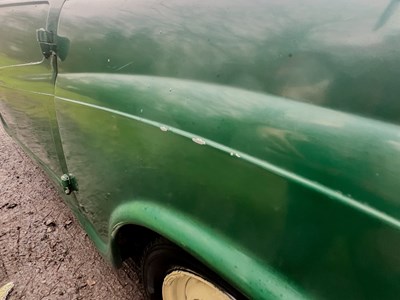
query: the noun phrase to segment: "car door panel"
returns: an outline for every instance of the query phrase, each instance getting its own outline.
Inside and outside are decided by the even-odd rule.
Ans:
[[[399,227],[398,177],[399,161],[390,159],[399,155],[398,108],[395,96],[399,91],[395,76],[374,76],[386,72],[395,75],[400,61],[388,53],[396,50],[394,34],[400,29],[398,23],[391,23],[382,31],[370,33],[387,3],[368,3],[360,7],[357,1],[308,1],[304,4],[269,1],[171,1],[167,4],[140,0],[106,2],[99,6],[96,1],[67,2],[62,11],[59,32],[71,40],[71,47],[65,62],[61,63],[56,86],[56,109],[68,167],[81,184],[78,199],[84,213],[96,229],[104,244],[110,244],[119,221],[147,226],[172,239],[256,299],[263,299],[276,283],[285,291],[286,283],[300,294],[326,298],[362,298],[366,295],[394,298],[399,291],[396,276],[399,265],[395,253],[400,241],[396,232]],[[186,233],[191,231],[216,232],[211,244],[230,247],[221,241],[231,240],[234,249],[249,256],[255,268],[277,274],[278,282],[252,278],[251,267],[242,268],[235,277],[235,256],[220,260],[205,250],[195,236]],[[172,225],[135,207],[146,205],[173,211],[182,218]],[[196,228],[180,226],[185,220],[195,220]],[[344,38],[349,29],[358,38],[350,42]],[[381,65],[374,60],[377,56],[388,58]],[[370,65],[364,62],[373,56]],[[350,15],[358,15],[357,22]]]
[[[0,38],[2,42],[0,46],[0,72],[1,76],[0,89],[2,119],[11,133],[38,159],[56,176],[62,175],[57,146],[54,137],[57,127],[54,105],[54,70],[52,59],[44,59],[41,49],[36,38],[36,29],[45,28],[50,6],[48,1],[1,1],[0,6]]]

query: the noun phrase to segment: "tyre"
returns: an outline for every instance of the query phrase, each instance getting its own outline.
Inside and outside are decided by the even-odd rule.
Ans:
[[[142,278],[146,296],[152,300],[240,300],[245,299],[243,296],[218,276],[181,249],[164,239],[158,239],[147,248],[143,256],[142,265]]]

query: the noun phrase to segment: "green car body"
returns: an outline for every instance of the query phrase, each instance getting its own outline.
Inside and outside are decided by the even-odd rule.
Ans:
[[[7,131],[20,142],[58,184],[62,174],[73,174],[80,188],[65,198],[100,251],[116,265],[121,264],[121,247],[116,236],[127,226],[155,233],[175,243],[218,274],[250,299],[397,299],[400,292],[400,38],[400,9],[397,1],[277,1],[273,0],[197,1],[97,1],[93,0],[3,1],[0,6],[0,114]],[[53,35],[47,40],[37,41],[36,30],[42,28]]]

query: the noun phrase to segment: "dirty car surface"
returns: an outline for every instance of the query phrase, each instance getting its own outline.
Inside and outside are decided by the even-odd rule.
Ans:
[[[225,295],[235,299],[308,298],[395,299],[400,292],[400,220],[400,155],[399,48],[400,22],[397,1],[292,1],[173,1],[163,2],[138,0],[130,1],[16,1],[1,0],[0,5],[0,111],[4,127],[40,164],[66,195],[65,199],[101,253],[117,267],[126,256],[144,257],[143,280],[148,297],[169,299],[167,282],[185,274],[195,280],[210,283]]]

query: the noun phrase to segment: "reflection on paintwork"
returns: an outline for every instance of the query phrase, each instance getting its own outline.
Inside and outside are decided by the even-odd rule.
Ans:
[[[304,157],[301,153],[296,150],[295,144],[299,142],[309,142],[309,139],[305,135],[282,129],[274,127],[265,126],[261,126],[256,129],[261,139],[267,141],[265,147],[271,149],[275,149],[279,152],[286,153],[290,155],[296,156],[300,159],[304,159]]]
[[[15,64],[2,66],[1,65],[0,70],[11,68],[20,67],[30,66],[43,64],[44,60],[42,59],[41,61],[35,62],[31,62],[19,64]]]
[[[365,263],[364,258],[369,258],[367,268],[373,268],[376,280],[381,285],[393,288],[394,281],[379,282],[382,270],[376,263],[381,258],[371,257],[378,245],[368,240],[368,247],[361,252],[359,242],[364,235],[365,225],[371,229],[382,228],[382,224],[361,214],[356,214],[338,202],[322,198],[311,191],[250,165],[245,161],[237,160],[210,150],[205,161],[199,147],[187,143],[187,139],[179,135],[166,135],[160,131],[158,126],[150,126],[133,117],[137,122],[131,122],[125,113],[111,116],[98,105],[98,109],[63,99],[56,104],[60,115],[60,126],[66,147],[66,153],[69,158],[69,167],[78,171],[82,188],[80,196],[88,216],[100,230],[100,234],[106,238],[108,223],[101,212],[111,210],[134,195],[135,199],[146,199],[150,202],[157,201],[168,207],[178,206],[191,216],[202,215],[207,218],[207,224],[240,238],[246,244],[252,243],[252,249],[260,257],[268,258],[269,263],[298,282],[308,284],[318,282],[325,287],[334,277],[341,286],[347,287],[346,296],[351,291],[357,295],[357,286],[345,276],[341,277],[343,268],[348,272],[358,272],[360,280],[370,280],[364,274]],[[390,226],[379,232],[380,239],[392,234]],[[224,211],[224,220],[219,224],[220,218],[209,210],[212,206],[216,212]],[[257,236],[257,230],[261,225],[266,231],[262,241]],[[102,196],[110,191],[113,195],[113,202]],[[81,164],[92,165],[91,170],[80,168]],[[107,181],[100,186],[95,183],[106,177]],[[243,211],[249,212],[253,219],[241,218],[248,214]],[[330,276],[326,277],[326,268],[332,270]],[[194,193],[194,185],[203,192]],[[338,264],[343,267],[339,270],[333,271]],[[85,97],[85,101],[97,102]],[[386,262],[392,264],[394,257]],[[101,124],[111,124],[107,128]],[[335,222],[339,217],[342,223]],[[232,164],[234,160],[240,165]],[[121,169],[124,176],[120,177]],[[348,260],[349,254],[353,260]],[[320,269],[321,264],[326,267]]]
[[[400,42],[396,37],[400,32],[400,18],[390,18],[388,25],[375,32],[372,28],[389,3],[385,0],[373,1],[324,1],[310,0],[284,5],[279,1],[233,1],[217,3],[213,1],[172,1],[167,6],[154,1],[137,0],[132,2],[102,2],[102,6],[95,3],[96,9],[89,9],[91,1],[66,6],[61,18],[61,33],[74,40],[66,64],[62,64],[62,72],[114,72],[189,79],[222,84],[260,91],[293,99],[399,123],[400,110],[396,96],[400,91],[397,80],[400,70],[400,55],[393,55],[400,47]],[[96,47],[96,56],[91,55],[87,49]],[[107,47],[108,43],[113,45],[112,50]],[[384,105],[379,99],[385,99]],[[85,35],[78,34],[83,30]]]
[[[208,160],[204,160],[203,154],[207,147],[201,147],[186,137],[175,134],[166,134],[160,130],[158,126],[150,126],[119,115],[114,119],[106,112],[99,109],[94,109],[70,102],[57,100],[57,106],[60,118],[60,129],[66,145],[65,150],[69,168],[76,170],[76,176],[80,178],[80,190],[79,197],[87,212],[87,215],[96,226],[103,238],[107,239],[108,221],[104,216],[105,211],[111,211],[120,204],[119,199],[146,199],[150,202],[162,198],[162,204],[170,207],[181,206],[182,211],[192,216],[198,214],[206,216],[210,226],[235,232],[248,240],[255,240],[255,231],[248,233],[240,224],[247,224],[251,227],[257,226],[257,222],[249,222],[246,218],[242,219],[236,210],[248,211],[254,205],[269,216],[268,222],[275,233],[265,240],[273,240],[282,229],[284,218],[269,213],[272,207],[282,207],[281,214],[285,213],[285,203],[281,203],[285,197],[285,182],[277,178],[271,178],[260,169],[251,167],[247,173],[239,172],[241,165],[232,164],[232,157],[220,151],[209,151]],[[275,250],[263,242],[259,247],[260,254],[266,250],[271,254]],[[229,221],[218,222],[218,215],[222,210]],[[105,176],[109,179],[101,185],[96,184],[96,180]],[[262,181],[274,182],[272,191],[269,186],[261,185]],[[243,184],[254,189],[250,193],[240,188]],[[108,192],[112,192],[113,202],[103,197]],[[267,201],[257,201],[258,193],[262,193]],[[193,186],[203,190],[203,193],[194,193]],[[101,135],[92,136],[93,130],[102,131]],[[82,164],[94,166],[92,168],[79,168]],[[80,147],[69,147],[72,142]],[[92,153],[90,157],[86,156],[88,150]],[[215,207],[210,215],[210,206]],[[214,178],[225,178],[219,182]],[[83,120],[92,120],[89,124]],[[101,124],[110,124],[107,128]],[[106,143],[108,147],[100,146]],[[173,184],[180,181],[180,185]]]
[[[389,140],[388,143],[389,144],[396,150],[399,150],[400,152],[400,141],[395,141]]]
[[[54,85],[52,78],[53,70],[49,60],[44,60],[36,38],[36,29],[44,27],[46,23],[48,7],[48,3],[32,3],[32,5],[0,7],[0,72],[1,78],[0,87],[1,101],[0,105],[3,118],[10,132],[45,165],[53,172],[58,175],[62,174],[59,158],[54,140],[54,135],[57,130],[56,118],[53,99]]]
[[[81,190],[71,202],[78,200],[81,212],[89,219],[81,219],[104,253],[108,251],[111,235],[110,214],[117,219],[121,209],[130,222],[152,218],[150,226],[178,241],[254,298],[299,298],[301,293],[313,298],[398,298],[400,204],[399,200],[400,144],[399,125],[400,107],[398,103],[400,70],[398,1],[367,1],[357,0],[284,2],[255,0],[205,1],[170,0],[166,3],[150,0],[121,1],[67,1],[61,17],[59,32],[72,42],[65,62],[61,62],[54,105],[54,61],[43,60],[33,31],[44,26],[48,5],[0,7],[0,61],[0,102],[2,116],[12,133],[56,174],[66,169],[58,132],[58,120],[68,168],[78,177]],[[219,245],[221,241],[234,241],[223,256],[206,257],[200,246]],[[166,232],[159,213],[148,214],[152,206],[179,216]],[[133,205],[144,205],[144,212],[135,210]],[[181,233],[186,234],[186,240],[179,239]]]
[[[232,256],[204,260],[255,298],[264,298],[271,289],[275,298],[294,294],[274,293],[279,289],[254,269],[281,275],[291,288],[316,298],[394,298],[399,293],[398,276],[399,216],[398,185],[400,162],[392,158],[399,156],[399,133],[400,108],[398,104],[400,59],[398,55],[400,22],[386,13],[388,1],[341,0],[328,2],[313,0],[285,3],[281,1],[194,1],[174,0],[163,3],[156,1],[87,1],[67,1],[61,16],[59,33],[71,40],[71,47],[65,62],[61,62],[56,91],[56,109],[69,169],[77,175],[81,188],[77,198],[85,215],[94,226],[103,246],[109,242],[110,232],[109,213],[127,207],[125,215],[139,221],[148,217],[160,231],[165,230],[158,213],[148,214],[151,204],[200,224],[194,230],[185,223],[167,232],[171,237],[194,232],[211,232],[206,243],[217,243],[215,236],[234,241]],[[184,240],[180,244],[193,251],[206,242]],[[241,260],[241,274],[233,276],[236,264],[237,252],[250,259]],[[144,211],[135,211],[132,206],[144,204]],[[378,31],[373,28],[380,19],[384,21]],[[390,9],[393,17],[397,11]]]
[[[399,2],[398,0],[391,0],[390,2],[383,12],[376,24],[374,28],[374,30],[378,30],[385,25],[394,14],[398,8]]]
[[[43,3],[37,5],[0,7],[0,18],[1,22],[0,31],[0,52],[1,56],[0,61],[0,67],[15,64],[19,64],[42,61],[43,57],[36,39],[36,30],[45,26],[47,17],[48,5]]]
[[[154,78],[143,76],[130,76],[91,74],[61,75],[58,82],[60,88],[75,87],[64,95],[79,89],[85,96],[83,101],[125,112],[190,132],[273,163],[311,180],[317,181],[333,190],[339,190],[346,194],[351,194],[356,199],[365,199],[373,207],[398,217],[398,208],[400,204],[397,200],[396,178],[391,175],[399,169],[399,162],[389,159],[399,154],[397,150],[386,146],[386,140],[399,140],[398,127],[310,105],[241,90],[167,78]],[[373,175],[377,172],[383,175],[378,182]],[[169,93],[169,88],[173,86],[174,94]],[[63,96],[64,91],[60,90],[59,95]]]

